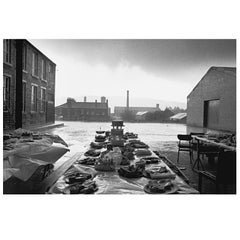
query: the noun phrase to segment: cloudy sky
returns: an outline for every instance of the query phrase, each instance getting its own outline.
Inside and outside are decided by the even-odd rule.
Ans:
[[[98,96],[106,96],[109,100],[111,107],[115,105],[125,105],[126,90],[130,90],[131,102],[133,106],[149,106],[158,101],[162,101],[163,105],[175,104],[181,106],[186,105],[186,98],[192,89],[211,66],[220,66],[235,67],[236,63],[236,44],[235,40],[140,40],[69,40],[65,39],[59,40],[32,40],[28,40],[32,43],[57,64],[56,87],[56,105],[64,103],[67,97],[73,97],[82,102],[82,96],[88,96],[88,99],[93,101]]]

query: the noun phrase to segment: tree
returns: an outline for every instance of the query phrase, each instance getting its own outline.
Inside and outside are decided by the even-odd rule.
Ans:
[[[125,121],[135,121],[135,114],[131,111],[129,110],[125,110],[121,115],[121,116],[124,122]]]

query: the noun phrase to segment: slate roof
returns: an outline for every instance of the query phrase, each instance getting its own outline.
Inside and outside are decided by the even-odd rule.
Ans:
[[[109,106],[108,105],[107,103],[96,102],[98,103],[94,102],[72,102],[71,104],[65,103],[61,105],[56,107],[57,108],[73,108],[77,109],[75,108],[84,109],[105,109]]]
[[[187,115],[187,113],[179,113],[175,115],[170,117],[171,120],[180,120],[186,117]]]
[[[231,75],[236,77],[236,67],[218,67],[212,66],[201,79],[192,90],[188,95],[187,97],[189,97],[194,90],[195,90],[200,83],[210,71],[217,71],[223,73],[221,74],[226,74]]]

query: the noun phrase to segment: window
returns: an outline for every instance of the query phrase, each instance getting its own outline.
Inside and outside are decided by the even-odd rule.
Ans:
[[[6,63],[10,63],[11,65],[11,40],[7,39],[5,40],[4,41],[4,47],[3,45],[4,49],[4,62]]]
[[[46,88],[41,88],[41,111],[44,112],[46,111]]]
[[[34,76],[38,76],[38,57],[37,53],[34,52],[33,54],[32,63],[32,73]]]
[[[36,113],[37,109],[37,85],[32,85],[32,87],[31,91],[32,89],[31,94],[31,111],[35,111]]]
[[[26,71],[27,71],[27,49],[26,45],[23,45],[23,50],[22,54],[23,62],[23,70]]]
[[[26,81],[23,81],[22,86],[22,99],[23,97],[22,102],[22,111],[25,112],[26,112]]]
[[[46,61],[44,60],[42,60],[42,73],[41,78],[45,80],[46,80]]]
[[[7,111],[10,110],[10,87],[11,77],[7,76],[4,75],[4,79],[3,94],[3,110]]]

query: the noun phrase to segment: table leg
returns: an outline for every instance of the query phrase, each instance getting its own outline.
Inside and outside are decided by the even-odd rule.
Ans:
[[[200,142],[198,138],[197,140],[197,157],[193,165],[192,169],[195,171],[196,171],[195,168],[196,164],[197,166],[197,171],[199,171],[199,168],[201,164],[201,168],[204,170],[203,164],[202,164],[200,156]]]

